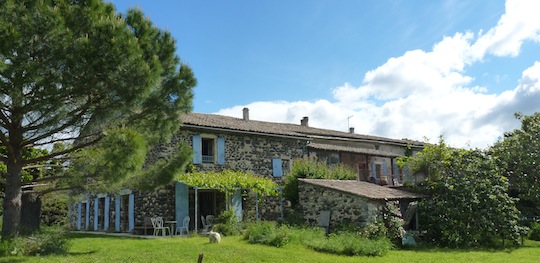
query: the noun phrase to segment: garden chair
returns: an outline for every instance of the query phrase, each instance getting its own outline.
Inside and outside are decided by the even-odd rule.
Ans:
[[[183,220],[183,225],[176,228],[176,234],[180,233],[180,235],[182,235],[184,231],[189,235],[189,226],[190,218],[189,216],[185,216]]]
[[[212,215],[207,215],[206,219],[206,223],[208,227],[209,231],[210,230],[213,228],[214,222],[213,224],[214,216]]]
[[[208,225],[204,216],[202,214],[201,217],[201,221],[203,228],[202,227],[202,232],[203,234],[207,232],[208,230]]]
[[[205,217],[201,215],[201,221],[203,225],[202,234],[206,233],[212,229],[213,225],[213,215],[207,215],[206,220]]]
[[[160,231],[162,232],[162,236],[165,236],[167,233],[167,229],[169,233],[169,235],[173,234],[171,233],[171,229],[168,227],[164,226],[163,218],[161,217],[154,217],[152,218],[151,218],[154,231],[153,235],[156,236],[158,235]]]

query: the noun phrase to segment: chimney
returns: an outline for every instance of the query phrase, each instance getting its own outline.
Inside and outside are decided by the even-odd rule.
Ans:
[[[243,120],[248,121],[249,119],[249,108],[245,107],[247,108],[243,108]]]
[[[354,127],[349,127],[349,133],[354,134]]]
[[[309,123],[307,122],[309,122],[309,118],[306,116],[307,117],[303,117],[301,120],[301,126],[304,126],[309,127]]]

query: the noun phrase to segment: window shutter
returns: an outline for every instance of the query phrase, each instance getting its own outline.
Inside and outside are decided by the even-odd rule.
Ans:
[[[119,194],[117,194],[115,199],[115,230],[116,232],[120,232],[121,228],[120,230],[121,223],[120,225],[121,215],[121,195]]]
[[[279,177],[283,176],[282,165],[282,160],[279,158],[273,158],[272,160],[273,172],[273,176],[275,177]]]
[[[106,196],[105,198],[104,215],[104,231],[107,231],[109,228],[109,221],[110,201],[110,196]]]
[[[129,232],[133,231],[134,227],[134,194],[132,193],[130,194],[129,195],[129,201],[128,216]]]
[[[372,177],[377,178],[376,171],[376,164],[374,163],[372,163]]]
[[[217,140],[217,159],[218,157],[217,163],[220,165],[224,165],[225,163],[225,139],[222,137],[218,137]]]
[[[194,155],[193,156],[193,163],[196,164],[201,164],[202,162],[202,141],[201,136],[197,134],[192,136],[192,143]]]
[[[97,198],[95,198],[94,203],[94,231],[97,231],[98,229],[98,220],[99,204],[99,199]]]
[[[397,163],[394,162],[393,167],[393,174],[395,174],[395,175],[399,174],[399,171]]]
[[[85,220],[85,230],[88,230],[89,229],[90,215],[90,202],[92,201],[88,200],[86,203]]]
[[[242,219],[242,199],[241,190],[237,190],[233,195],[231,199],[232,207],[233,210],[237,219],[241,221]]]
[[[82,211],[82,203],[78,203],[77,212],[77,230],[81,230]]]
[[[387,165],[388,164],[384,163],[382,164],[383,174],[384,175],[388,175],[388,172]]]

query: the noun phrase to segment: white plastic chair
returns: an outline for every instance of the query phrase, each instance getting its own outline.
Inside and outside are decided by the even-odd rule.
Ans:
[[[189,226],[190,218],[189,216],[185,216],[183,220],[183,226],[178,226],[176,229],[176,234],[180,233],[180,235],[182,235],[184,231],[189,235]]]
[[[212,229],[213,225],[214,225],[213,220],[214,220],[214,216],[212,215],[207,215],[206,219],[206,223],[208,228],[208,230]]]
[[[170,236],[171,234],[171,229],[168,227],[164,226],[163,218],[161,217],[152,217],[151,219],[154,230],[153,235],[156,236],[159,234],[159,233],[161,229],[162,235],[163,236],[165,236],[167,233],[167,229],[169,233]]]
[[[201,217],[201,222],[203,226],[202,231],[204,233],[206,233],[208,230],[208,225],[207,225],[205,217],[202,214]]]

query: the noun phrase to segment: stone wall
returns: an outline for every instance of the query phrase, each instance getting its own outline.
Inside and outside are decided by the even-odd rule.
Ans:
[[[375,221],[383,203],[358,196],[339,191],[317,186],[303,182],[299,182],[299,203],[302,210],[304,218],[309,225],[319,225],[320,215],[321,211],[331,211],[330,222],[330,228],[340,224],[347,224],[364,225]]]
[[[306,150],[306,141],[297,139],[272,136],[251,135],[249,134],[225,132],[213,132],[203,129],[188,129],[182,128],[173,138],[170,143],[159,146],[150,151],[148,161],[149,163],[154,162],[160,159],[168,159],[174,152],[178,143],[184,143],[192,147],[192,135],[199,135],[225,138],[225,162],[222,166],[216,163],[204,163],[195,165],[196,171],[214,171],[231,170],[249,172],[258,175],[267,177],[273,180],[280,185],[283,185],[284,177],[273,177],[272,158],[281,158],[283,163],[282,167],[284,175],[289,172],[292,166],[292,160],[304,157]],[[281,216],[281,203],[279,198],[269,197],[259,200],[259,218],[266,220],[275,220]],[[243,201],[244,218],[250,220],[254,217],[256,208],[253,196],[248,196]]]
[[[176,148],[176,143],[185,143],[192,147],[192,136],[199,134],[225,138],[225,164],[221,165],[214,163],[204,163],[195,165],[198,171],[219,171],[228,169],[232,170],[250,172],[259,175],[272,177],[272,158],[280,158],[284,161],[284,165],[290,166],[290,161],[296,158],[303,158],[306,148],[306,141],[297,139],[269,136],[252,135],[240,133],[220,132],[212,132],[202,129],[189,129],[182,128],[173,138],[170,143],[157,147],[150,152],[148,160],[150,163],[163,158],[168,158]],[[284,172],[291,167],[284,167]]]
[[[77,230],[78,212],[78,204],[82,203],[81,230],[108,232],[115,232],[116,220],[116,214],[123,212],[127,215],[128,204],[121,204],[120,211],[116,211],[116,194],[92,194],[85,197],[82,201],[76,202],[70,202],[68,209],[68,227],[73,230]],[[144,192],[138,191],[134,192],[134,220],[135,226],[142,225],[145,217],[161,216],[166,220],[174,220],[175,214],[175,210],[174,187],[168,186],[152,192]],[[106,196],[110,197],[109,210],[109,227],[105,229],[104,214],[100,218],[100,222],[97,229],[95,229],[95,197],[103,198]],[[128,220],[125,216],[121,221],[121,232],[128,232]],[[86,227],[86,203],[89,203],[89,223]],[[104,213],[104,207],[100,211]],[[99,206],[104,205],[100,202]],[[126,194],[123,198],[127,198]]]

